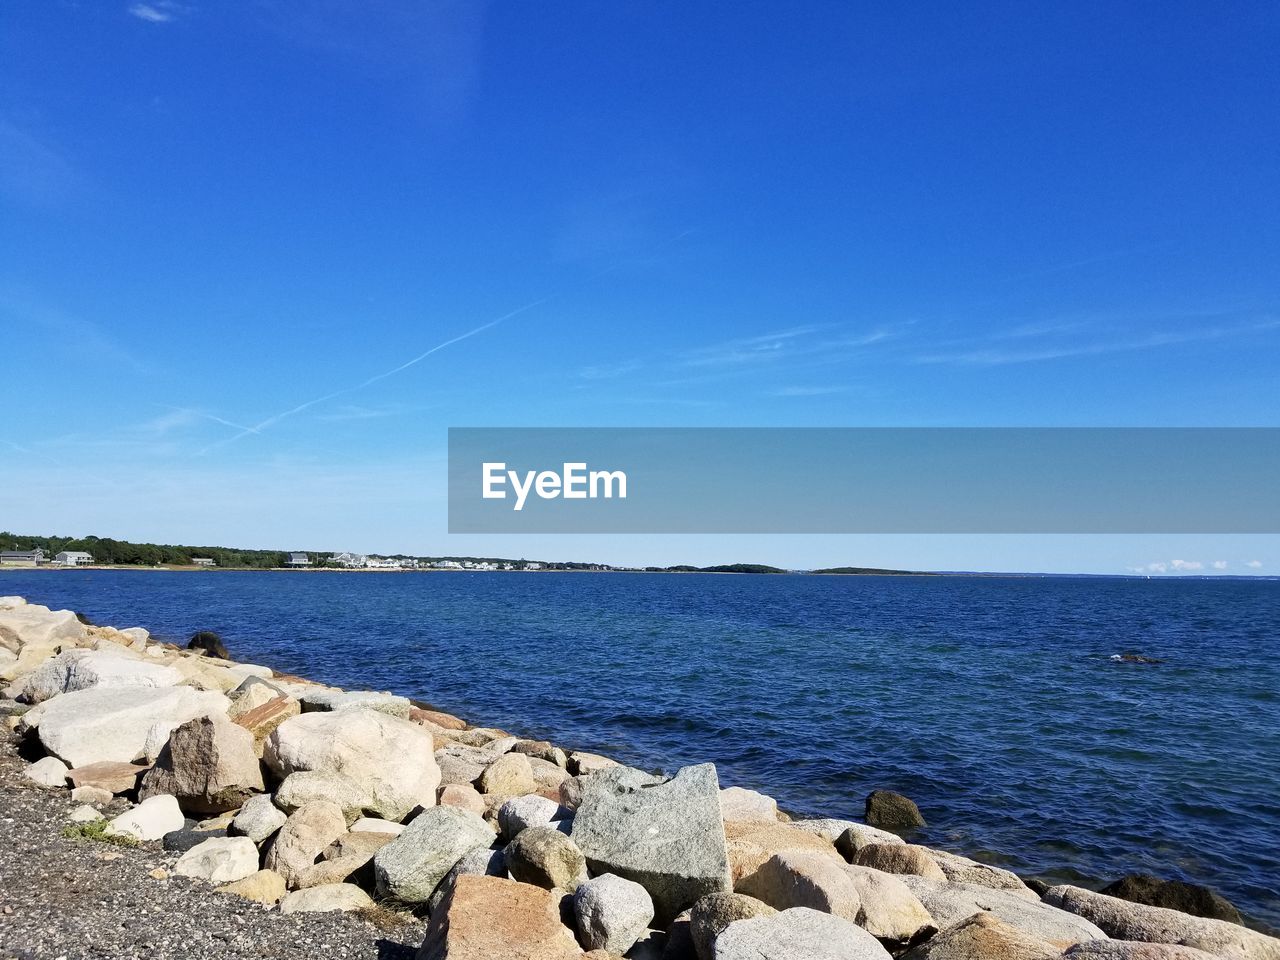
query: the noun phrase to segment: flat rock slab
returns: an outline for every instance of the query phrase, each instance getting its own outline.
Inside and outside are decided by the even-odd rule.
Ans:
[[[75,787],[92,787],[102,789],[114,794],[124,793],[134,789],[138,783],[138,777],[148,770],[150,766],[124,762],[105,761],[74,768],[69,771],[68,776]]]
[[[1280,940],[1225,921],[1193,916],[1169,909],[1139,904],[1068,885],[1052,887],[1044,895],[1045,902],[1087,919],[1117,940],[1138,941],[1188,946],[1221,956],[1250,960],[1280,960]]]
[[[1107,939],[1107,935],[1098,926],[1082,917],[1047,903],[1029,899],[1013,891],[999,890],[973,884],[932,881],[915,875],[903,874],[898,877],[916,896],[930,913],[940,931],[962,922],[978,912],[988,912],[1012,926],[1032,936],[1050,942],[1061,950],[1087,940]]]
[[[729,856],[725,844],[724,824],[720,818],[720,786],[714,765],[707,763],[681,769],[667,781],[626,767],[611,767],[594,775],[586,784],[574,818],[571,836],[585,857],[593,873],[615,873],[649,890],[658,924],[664,924],[709,893],[728,893],[732,888],[729,877]]]
[[[1002,960],[1056,960],[1062,953],[1053,945],[1016,928],[988,913],[978,913],[909,951],[902,960],[972,960],[976,958],[990,957]]]
[[[783,911],[775,915],[739,920],[728,925],[715,940],[713,960],[889,960],[890,954],[873,936],[847,920],[814,910],[802,907]]]
[[[560,921],[559,897],[553,892],[502,878],[466,875],[458,877],[451,892],[434,913],[417,960],[582,960],[584,954],[571,933]]]

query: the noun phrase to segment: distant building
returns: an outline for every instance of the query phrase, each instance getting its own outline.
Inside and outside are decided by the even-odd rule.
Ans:
[[[94,562],[92,555],[86,552],[80,551],[63,551],[55,554],[55,562],[64,566],[74,566],[90,564]]]
[[[311,562],[307,553],[293,552],[289,554],[286,566],[293,568],[309,567]]]
[[[542,569],[542,564],[537,562],[525,562],[524,569],[528,571],[537,571]]]
[[[217,565],[215,560],[211,558],[192,557],[191,560],[192,564],[196,566],[209,568]]]
[[[461,565],[459,562],[451,560],[440,560],[431,564],[432,567],[436,569],[443,569],[447,570],[454,569],[461,569]]]
[[[34,567],[46,560],[43,549],[37,548],[32,550],[24,551],[14,550],[0,551],[0,566],[11,566]]]
[[[366,556],[349,552],[343,552],[329,557],[329,563],[342,567],[350,569],[359,569],[368,566],[368,560]]]

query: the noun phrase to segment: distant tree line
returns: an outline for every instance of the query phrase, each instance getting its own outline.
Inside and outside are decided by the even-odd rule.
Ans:
[[[266,568],[284,566],[289,554],[281,551],[254,550],[218,547],[140,543],[90,536],[80,538],[49,536],[20,535],[0,530],[0,548],[23,550],[42,549],[49,560],[61,551],[83,551],[91,554],[96,564],[153,566],[158,565],[191,565],[193,557],[212,558],[219,567]]]

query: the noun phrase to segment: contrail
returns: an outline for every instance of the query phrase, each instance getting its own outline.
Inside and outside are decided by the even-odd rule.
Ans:
[[[359,391],[414,366],[433,354],[450,346],[479,334],[512,318],[547,302],[552,297],[542,297],[459,335],[438,344],[406,362],[355,385],[343,388],[305,402],[267,418],[252,426],[241,426],[224,421],[219,421],[237,428],[239,432],[202,450],[201,455],[236,441],[251,434],[260,434],[281,421],[317,405],[342,396]]]

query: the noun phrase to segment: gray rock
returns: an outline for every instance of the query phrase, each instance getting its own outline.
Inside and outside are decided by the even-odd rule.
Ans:
[[[247,837],[215,837],[207,839],[187,851],[177,862],[174,869],[176,874],[220,884],[230,883],[249,877],[259,870],[259,855],[256,845]]]
[[[38,704],[64,693],[97,688],[119,688],[138,687],[151,688],[172,687],[182,681],[182,675],[172,667],[140,659],[130,654],[82,649],[74,649],[62,653],[47,661],[25,678],[18,699],[28,704]]]
[[[356,820],[375,803],[373,796],[361,782],[343,774],[327,770],[322,771],[302,770],[288,775],[277,788],[273,802],[288,814],[311,801],[324,800],[337,804],[350,822]]]
[[[854,862],[858,853],[865,847],[873,845],[900,845],[906,842],[895,834],[866,825],[853,823],[834,839],[835,847],[847,861]]]
[[[647,930],[654,915],[654,906],[648,892],[638,884],[612,874],[605,874],[580,884],[574,894],[573,907],[580,941],[586,950],[602,949],[617,954],[627,953]]]
[[[70,768],[60,760],[54,757],[45,757],[26,767],[23,772],[26,779],[40,786],[61,788],[66,786],[67,778]]]
[[[494,850],[487,848],[478,848],[463,855],[440,883],[428,901],[428,912],[432,915],[451,892],[460,876],[486,876],[506,878],[507,874],[505,853],[501,850]]]
[[[407,698],[384,692],[358,691],[351,692],[322,687],[317,687],[300,692],[298,698],[301,702],[303,712],[336,712],[351,709],[369,709],[408,721],[411,704]]]
[[[1227,921],[1198,917],[1165,908],[1139,904],[1068,885],[1051,887],[1044,897],[1046,903],[1086,918],[1114,939],[1181,945],[1240,960],[1280,960],[1280,941]]]
[[[163,849],[170,852],[184,853],[204,842],[214,837],[227,835],[225,831],[210,831],[197,829],[195,825],[189,822],[180,829],[166,833],[162,839]]]
[[[488,849],[495,839],[494,831],[477,815],[454,807],[433,807],[426,810],[407,825],[403,832],[379,851],[374,858],[376,889],[379,897],[391,897],[406,903],[425,903],[443,878],[464,855],[476,849]]]
[[[592,776],[578,805],[571,835],[595,873],[613,873],[641,884],[654,900],[656,921],[661,926],[706,894],[731,891],[725,836],[720,810],[718,781],[714,765],[707,764],[683,768],[667,781],[622,767],[612,767]]]
[[[864,819],[867,824],[884,830],[910,830],[925,826],[926,822],[915,803],[905,796],[890,791],[875,790],[866,798]]]
[[[508,841],[515,838],[523,829],[535,826],[545,826],[560,818],[562,813],[567,814],[557,802],[536,794],[515,797],[505,802],[498,811],[498,822],[501,835]]]
[[[281,900],[279,909],[281,913],[351,911],[370,909],[374,906],[373,901],[366,892],[353,884],[335,883],[301,889],[288,894]]]
[[[1191,915],[1222,920],[1240,924],[1242,919],[1236,907],[1212,889],[1202,885],[1176,880],[1166,880],[1143,874],[1129,874],[1103,888],[1100,893],[1137,903],[1177,910]]]
[[[1116,940],[1086,941],[1071,947],[1062,955],[1064,960],[1211,960],[1215,955],[1187,946]]]
[[[952,882],[967,883],[1014,891],[1034,899],[1039,899],[1017,875],[1010,871],[978,862],[968,858],[944,851],[931,849],[931,856],[941,869],[948,880]]]
[[[758,899],[739,893],[714,893],[701,898],[690,910],[688,925],[693,948],[699,960],[710,960],[714,955],[714,945],[717,938],[731,923],[741,920],[775,915],[778,911]]]
[[[548,889],[556,889],[572,892],[587,878],[586,861],[581,850],[568,836],[551,826],[525,828],[505,849],[507,870],[515,880]]]
[[[906,874],[898,876],[930,913],[941,932],[980,912],[989,912],[1010,925],[1036,938],[1047,941],[1062,949],[1082,941],[1106,938],[1106,934],[1094,924],[1074,914],[1031,899],[1014,892],[970,884],[932,881],[922,877]]]
[[[434,754],[441,774],[441,783],[445,785],[471,785],[484,773],[485,765],[470,757],[457,755],[454,751],[440,750]]]
[[[73,823],[87,823],[94,822],[105,819],[103,815],[93,807],[87,804],[82,804],[71,811],[67,818]]]
[[[726,927],[715,942],[713,960],[889,960],[890,955],[874,937],[851,922],[819,911],[801,907],[783,911],[773,916],[739,920]]]
[[[290,887],[294,887],[305,870],[313,865],[327,847],[347,832],[347,823],[340,807],[327,801],[316,801],[300,808],[290,815],[275,837],[266,855],[264,866],[280,874]]]
[[[229,832],[247,837],[256,843],[262,843],[276,833],[286,822],[289,816],[275,805],[270,795],[263,794],[249,798],[234,817]]]

